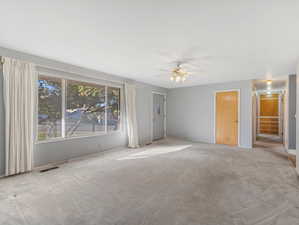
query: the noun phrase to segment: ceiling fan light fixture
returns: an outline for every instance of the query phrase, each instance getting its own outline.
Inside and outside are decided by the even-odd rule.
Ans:
[[[187,78],[188,76],[187,72],[183,71],[181,66],[179,63],[174,70],[173,69],[172,74],[170,78],[171,81],[174,81],[178,83],[180,82],[184,82]]]

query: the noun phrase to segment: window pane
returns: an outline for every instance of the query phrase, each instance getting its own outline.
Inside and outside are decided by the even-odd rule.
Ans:
[[[86,83],[75,81],[67,81],[67,87],[66,110],[66,136],[87,136],[99,131],[105,131],[105,87],[103,86]]]
[[[119,130],[120,128],[120,88],[118,88],[108,87],[107,94],[107,104],[108,102],[107,109],[107,129],[108,131],[115,130]]]
[[[38,140],[45,140],[57,137],[61,137],[62,111],[61,107],[62,103],[62,84],[61,79],[54,78],[43,76],[39,76],[38,85]]]

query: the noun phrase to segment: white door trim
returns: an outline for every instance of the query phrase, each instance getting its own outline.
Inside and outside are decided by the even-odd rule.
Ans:
[[[282,121],[283,112],[282,107],[282,93],[279,93],[278,108],[279,125],[279,136],[282,140],[283,136],[283,132],[282,131],[283,129],[282,124],[283,126]]]
[[[261,134],[260,129],[260,119],[263,118],[278,118],[278,127],[279,125],[278,132],[278,136],[281,138],[283,138],[283,117],[282,117],[284,112],[282,106],[282,100],[283,94],[280,92],[271,92],[274,94],[278,94],[278,116],[260,116],[260,95],[267,93],[265,92],[260,92],[257,94],[258,104],[258,113],[257,111],[258,124],[257,135],[260,134]]]
[[[240,127],[241,121],[240,114],[241,116],[240,112],[241,98],[240,99],[241,90],[239,89],[225,89],[223,90],[218,90],[214,92],[214,144],[216,144],[216,111],[217,113],[216,95],[217,93],[226,92],[236,91],[238,94],[238,141],[237,146],[241,147],[240,146]]]
[[[167,94],[165,93],[160,92],[152,91],[152,104],[151,111],[152,115],[151,124],[151,138],[152,142],[154,141],[154,137],[153,122],[154,117],[153,112],[153,102],[154,94],[156,94],[164,96],[164,139],[166,136],[167,130],[166,125],[167,123],[166,122],[167,116],[166,109]]]

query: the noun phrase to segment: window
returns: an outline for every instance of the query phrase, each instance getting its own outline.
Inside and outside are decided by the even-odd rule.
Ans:
[[[38,112],[38,140],[48,140],[46,139],[61,137],[62,135],[61,129],[62,121],[62,84],[61,80],[44,76],[39,76],[38,85],[38,105],[39,103]]]
[[[100,131],[105,131],[105,86],[102,86],[85,83],[74,81],[67,81],[66,116],[66,136],[87,136],[95,132]]]
[[[103,133],[120,130],[120,97],[121,89],[119,88],[83,82],[50,77],[40,75],[38,82],[38,141],[44,141],[56,138],[64,138],[94,135],[98,133]]]
[[[113,130],[118,130],[120,126],[120,89],[118,88],[108,87],[107,94],[107,127],[108,131]]]

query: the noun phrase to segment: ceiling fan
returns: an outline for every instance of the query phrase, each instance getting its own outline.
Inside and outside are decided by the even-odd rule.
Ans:
[[[195,55],[197,48],[193,48],[192,51],[187,51],[182,54],[171,54],[167,53],[165,54],[161,54],[163,61],[165,61],[166,69],[160,69],[160,71],[164,71],[162,72],[164,73],[159,75],[165,75],[169,77],[170,75],[170,80],[177,83],[181,83],[186,81],[189,76],[193,74],[197,74],[204,71],[203,66],[210,62],[210,56],[206,56],[200,55],[202,56]]]
[[[172,71],[172,73],[170,79],[172,81],[174,81],[178,83],[180,82],[184,82],[187,78],[189,74],[184,70],[182,69],[182,65],[179,61],[176,66]]]
[[[189,58],[186,58],[184,59],[170,62],[167,67],[167,69],[161,69],[159,70],[164,72],[160,75],[165,75],[170,76],[170,80],[177,83],[182,83],[186,81],[190,76],[190,75],[199,73],[203,71],[202,66],[200,66],[194,63],[195,64],[192,63],[193,59]]]

